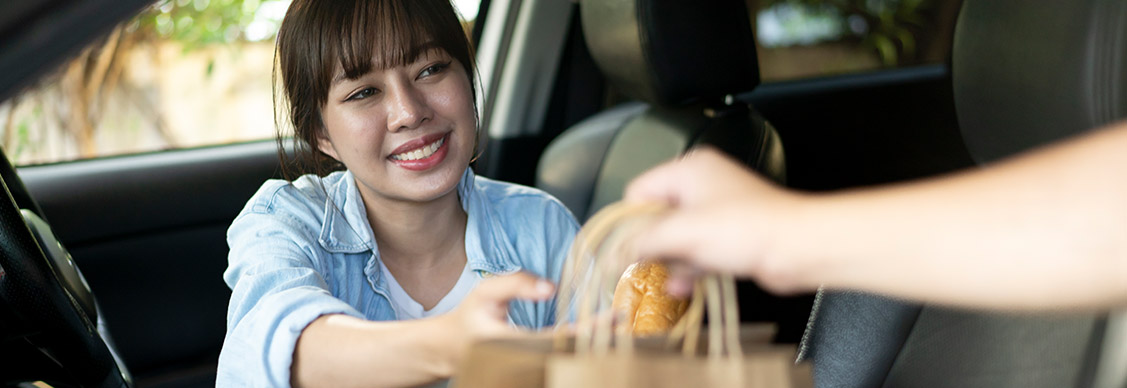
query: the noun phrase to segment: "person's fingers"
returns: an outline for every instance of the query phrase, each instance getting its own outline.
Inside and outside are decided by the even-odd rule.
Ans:
[[[513,299],[536,300],[544,300],[549,298],[553,295],[555,288],[549,281],[524,272],[520,272],[512,274],[484,279],[474,292],[481,299],[493,302],[507,302]]]
[[[702,146],[691,149],[679,158],[665,162],[651,169],[637,177],[628,184],[624,192],[624,199],[630,201],[661,201],[676,205],[681,201],[682,197],[689,195],[694,186],[689,182],[700,173],[698,169],[705,168],[708,161],[717,158],[723,158],[718,150],[709,146]]]
[[[680,263],[668,263],[670,275],[664,287],[666,293],[681,298],[685,298],[691,295],[696,278],[700,276],[701,272],[697,269],[688,265]]]
[[[679,161],[675,160],[663,163],[645,172],[628,183],[623,196],[624,201],[656,201],[675,205],[679,202],[677,199],[678,195],[675,191],[677,190],[681,166]]]
[[[659,218],[645,230],[641,232],[635,240],[635,249],[640,259],[673,260],[691,260],[694,253],[697,249],[698,245],[702,243],[698,232],[702,230],[698,225],[699,221],[692,215],[685,212],[675,212]]]
[[[683,154],[680,160],[686,163],[694,164],[701,160],[705,160],[717,158],[725,159],[728,158],[724,153],[712,145],[704,144],[702,145],[695,146]]]
[[[658,201],[678,206],[684,203],[698,202],[704,197],[717,194],[715,191],[727,181],[752,173],[737,162],[715,148],[708,146],[701,146],[691,150],[681,158],[663,163],[649,170],[630,182],[624,192],[624,201]]]

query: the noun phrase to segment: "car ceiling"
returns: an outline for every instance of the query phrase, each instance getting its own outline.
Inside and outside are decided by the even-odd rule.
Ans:
[[[65,59],[73,55],[90,42],[107,33],[119,22],[135,14],[153,0],[19,0],[0,2],[0,101],[4,101],[54,68]]]

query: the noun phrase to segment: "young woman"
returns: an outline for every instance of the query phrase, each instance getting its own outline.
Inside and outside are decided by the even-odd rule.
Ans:
[[[251,199],[229,229],[229,267],[223,277],[233,291],[229,309],[227,334],[219,361],[218,386],[413,386],[449,376],[472,339],[514,332],[517,326],[537,329],[554,321],[551,281],[558,279],[560,267],[579,225],[561,203],[539,190],[477,177],[469,168],[477,140],[473,61],[469,44],[449,0],[294,0],[286,15],[277,38],[278,69],[299,158],[314,172],[291,181],[269,180]]]

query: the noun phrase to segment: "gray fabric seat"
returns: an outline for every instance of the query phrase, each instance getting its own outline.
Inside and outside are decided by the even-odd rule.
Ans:
[[[581,222],[603,206],[621,198],[625,185],[644,170],[677,156],[696,144],[711,144],[781,181],[785,174],[782,145],[774,129],[747,105],[739,102],[726,103],[726,96],[751,90],[760,83],[754,43],[744,0],[714,1],[707,7],[677,0],[596,0],[580,2],[582,26],[592,57],[609,82],[622,93],[637,100],[605,110],[568,129],[550,144],[541,158],[537,171],[537,186],[553,194],[568,206]]]
[[[956,27],[952,67],[954,94],[960,128],[969,151],[982,164],[1127,117],[1127,2],[1116,0],[1080,0],[1065,2],[1010,0],[965,0]],[[1100,355],[1108,350],[1104,345],[1109,333],[1106,313],[1010,314],[963,310],[915,304],[853,292],[827,292],[818,295],[803,346],[805,357],[813,361],[817,387],[1067,387],[1122,386],[1123,382],[1105,379],[1109,369],[1099,366]]]

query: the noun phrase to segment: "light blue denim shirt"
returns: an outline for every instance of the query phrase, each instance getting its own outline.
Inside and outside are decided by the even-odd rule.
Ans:
[[[381,276],[378,249],[353,175],[345,170],[320,178],[308,174],[292,182],[277,180],[267,181],[247,204],[228,230],[229,266],[223,278],[233,291],[228,309],[227,332],[219,359],[217,385],[254,387],[289,386],[292,356],[299,333],[311,322],[323,314],[344,314],[376,321],[398,319],[387,296],[387,280]],[[456,188],[468,217],[465,238],[467,265],[481,276],[525,271],[558,282],[560,270],[579,225],[561,202],[538,189],[476,177],[468,167]],[[536,329],[554,322],[554,300],[545,302],[514,301],[509,308],[510,321],[518,325]]]

